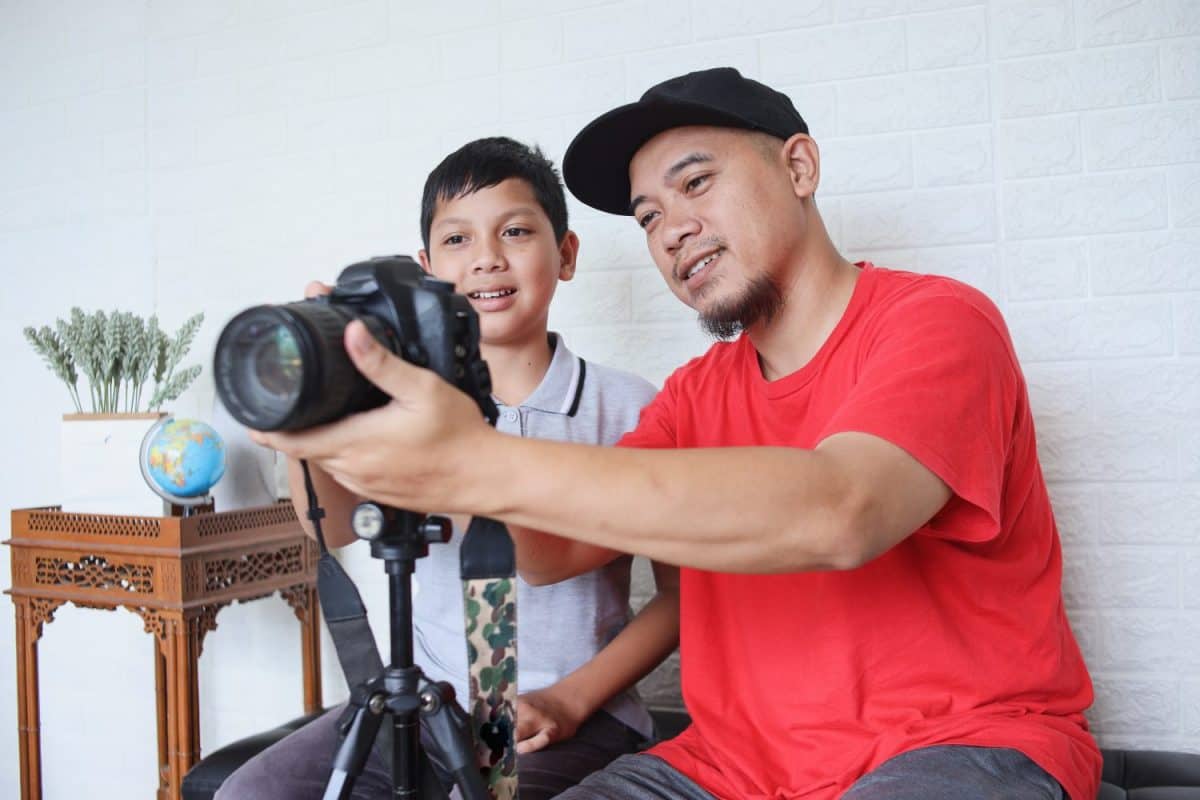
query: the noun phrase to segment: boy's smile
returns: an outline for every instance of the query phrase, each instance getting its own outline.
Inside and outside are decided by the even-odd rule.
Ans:
[[[472,305],[477,311],[486,312],[496,312],[505,310],[512,307],[516,302],[515,296],[519,289],[513,288],[503,288],[472,290],[467,293],[467,297],[472,301]]]

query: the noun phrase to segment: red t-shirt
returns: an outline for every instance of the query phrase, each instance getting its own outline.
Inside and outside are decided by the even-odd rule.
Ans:
[[[694,723],[682,735],[651,750],[720,798],[836,798],[866,773],[894,755],[929,745],[954,744],[1017,748],[1053,775],[1074,800],[1092,800],[1098,791],[1101,757],[1081,712],[1093,702],[1091,681],[1065,615],[1061,593],[1061,548],[1040,466],[1024,380],[1001,314],[983,294],[950,279],[862,266],[853,296],[840,322],[810,364],[772,383],[764,380],[750,339],[720,343],[673,374],[622,446],[672,448],[772,445],[811,448],[837,432],[865,432],[899,445],[947,483],[955,495],[929,523],[877,559],[855,570],[767,575],[728,574],[685,568],[681,580],[681,652],[683,696]]]

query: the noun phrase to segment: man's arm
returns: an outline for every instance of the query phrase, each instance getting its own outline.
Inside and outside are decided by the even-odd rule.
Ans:
[[[523,572],[530,577],[580,574],[612,550],[641,554],[657,561],[715,571],[777,573],[804,570],[854,568],[882,553],[926,523],[952,496],[944,482],[902,449],[878,437],[857,433],[837,433],[810,450],[794,448],[745,448],[653,450],[576,445],[498,434],[483,421],[473,401],[431,372],[405,363],[377,344],[360,324],[348,325],[346,346],[358,370],[396,399],[384,406],[310,431],[288,434],[255,434],[257,440],[295,457],[310,457],[351,492],[399,507],[486,515],[523,528],[551,532],[590,546],[585,548],[541,536],[537,548],[528,548]]]
[[[357,540],[349,524],[351,512],[361,500],[329,476],[319,465],[310,463],[309,467],[314,489],[320,505],[326,513],[321,522],[322,533],[327,547],[331,549],[338,548]],[[306,534],[316,538],[312,523],[308,518],[308,501],[303,472],[298,459],[288,457],[287,461],[288,479],[292,502],[298,518]]]
[[[519,701],[518,718],[518,752],[530,752],[574,735],[579,725],[598,710],[609,700],[647,675],[679,645],[679,573],[677,568],[653,562],[657,593],[614,639],[590,660],[552,686],[522,696]]]
[[[609,549],[642,554],[655,560],[707,570],[764,573],[855,568],[881,554],[922,526],[950,499],[951,491],[939,478],[899,447],[868,434],[844,433],[828,438],[814,450],[786,448],[740,448],[669,450],[594,449],[556,443],[494,441],[484,461],[496,460],[502,473],[525,472],[501,493],[477,486],[475,503],[488,508],[487,514],[506,520],[516,536],[538,544],[528,548],[521,574],[532,583],[549,583],[586,571],[611,558]],[[572,490],[571,484],[586,474],[587,491]]]

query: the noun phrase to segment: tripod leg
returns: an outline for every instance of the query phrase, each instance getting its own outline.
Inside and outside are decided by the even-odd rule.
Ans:
[[[456,702],[453,688],[444,682],[434,683],[424,680],[421,687],[422,719],[435,747],[431,749],[438,758],[438,763],[451,774],[461,793],[463,800],[490,800],[491,796],[480,772],[470,731],[470,719],[462,708]]]
[[[396,800],[413,800],[420,797],[418,779],[421,769],[420,756],[421,750],[419,724],[415,713],[402,714],[392,713],[392,748],[393,792]]]
[[[342,739],[334,758],[332,771],[322,800],[348,800],[355,780],[361,773],[382,721],[381,715],[373,713],[365,706],[350,705],[338,724]]]

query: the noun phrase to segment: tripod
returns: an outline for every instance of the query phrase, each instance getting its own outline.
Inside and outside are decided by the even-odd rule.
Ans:
[[[458,704],[450,684],[430,682],[413,662],[413,645],[411,581],[415,559],[427,556],[430,543],[448,543],[451,530],[449,520],[368,502],[360,504],[354,511],[351,526],[357,536],[370,542],[372,556],[383,560],[389,583],[390,664],[379,673],[352,686],[348,707],[338,723],[340,742],[323,800],[346,800],[381,730],[384,715],[391,716],[392,798],[446,798],[448,794],[429,763],[435,761],[451,775],[465,800],[490,800],[478,767],[466,714]],[[420,733],[420,721],[424,720],[431,741],[430,754],[423,751]]]

